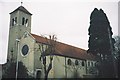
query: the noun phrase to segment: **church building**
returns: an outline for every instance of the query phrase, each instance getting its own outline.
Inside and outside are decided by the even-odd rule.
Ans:
[[[88,54],[86,50],[76,47],[70,45],[57,41],[55,36],[53,35],[48,38],[46,37],[44,37],[31,33],[31,20],[32,14],[26,9],[22,6],[19,6],[19,7],[10,13],[10,22],[9,33],[8,52],[7,59],[7,63],[9,63],[12,61],[19,62],[19,61],[23,62],[23,63],[28,70],[28,74],[35,78],[45,78],[46,75],[49,78],[73,78],[77,77],[82,78],[93,77],[98,74],[96,67],[96,57],[90,54]]]

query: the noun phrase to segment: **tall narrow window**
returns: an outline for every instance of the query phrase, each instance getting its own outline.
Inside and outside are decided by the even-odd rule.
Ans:
[[[84,61],[82,61],[82,66],[84,66]]]
[[[28,19],[27,18],[25,24],[29,23],[28,22]]]
[[[75,60],[75,65],[78,65],[78,60]]]
[[[15,25],[17,22],[17,17],[15,17]]]
[[[22,21],[22,25],[26,24],[25,23],[25,18],[23,16]]]
[[[91,66],[93,67],[93,62],[91,62]]]
[[[12,20],[12,26],[14,26],[14,17]]]
[[[25,22],[26,28],[28,25],[28,19],[26,19]]]
[[[88,66],[90,66],[90,62],[88,62]]]

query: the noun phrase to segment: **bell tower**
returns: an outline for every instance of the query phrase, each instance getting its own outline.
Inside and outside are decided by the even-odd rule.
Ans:
[[[7,61],[16,60],[17,55],[18,51],[18,41],[16,40],[20,40],[23,35],[25,31],[31,32],[31,18],[32,14],[26,9],[22,6],[19,6],[19,7],[10,13],[10,21],[9,34],[8,49]]]

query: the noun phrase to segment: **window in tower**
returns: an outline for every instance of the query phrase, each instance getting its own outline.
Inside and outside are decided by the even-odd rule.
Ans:
[[[28,19],[26,19],[25,22],[26,28],[28,25]]]
[[[14,26],[14,17],[12,20],[12,26]]]
[[[15,17],[15,25],[17,22],[17,17]]]
[[[22,21],[22,25],[26,24],[25,23],[25,18],[23,16]]]

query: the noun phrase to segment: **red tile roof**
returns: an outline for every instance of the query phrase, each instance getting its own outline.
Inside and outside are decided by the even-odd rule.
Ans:
[[[48,39],[41,36],[36,35],[31,33],[31,35],[35,38],[36,42],[47,44],[48,44],[49,39],[48,41]]]
[[[67,44],[56,41],[55,44],[55,51],[56,52],[52,53],[52,55],[57,55],[61,56],[74,58],[81,59],[95,60],[95,56],[92,55],[87,53],[87,51],[83,49],[72,46]],[[36,42],[41,43],[47,44],[50,45],[50,39],[45,38],[34,34],[30,34],[35,38]],[[46,54],[46,55],[50,55],[50,54]]]

